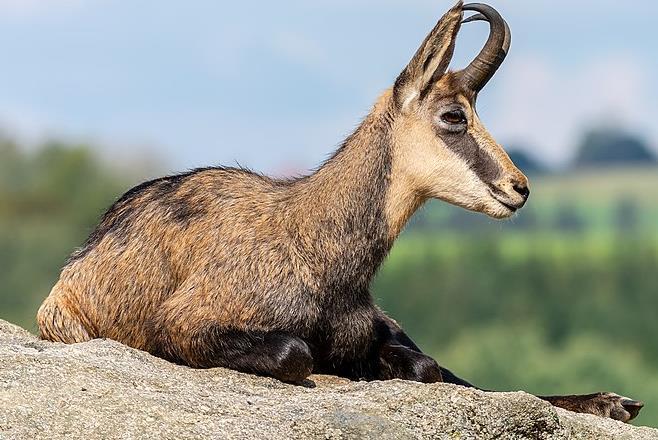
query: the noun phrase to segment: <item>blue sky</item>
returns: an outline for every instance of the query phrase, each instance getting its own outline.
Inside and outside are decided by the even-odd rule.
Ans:
[[[452,3],[447,1],[335,0],[259,2],[106,0],[0,0],[0,128],[31,143],[52,136],[95,141],[106,156],[124,162],[138,156],[166,164],[172,170],[211,164],[240,164],[272,172],[310,168],[322,161],[356,125],[382,90],[391,84],[436,20]],[[584,127],[604,122],[639,131],[658,147],[658,25],[658,2],[651,0],[628,2],[605,0],[490,0],[510,22],[514,41],[508,60],[478,101],[482,119],[500,143],[522,145],[551,163],[565,162]],[[486,24],[474,24],[463,27],[453,67],[463,67],[486,40]]]

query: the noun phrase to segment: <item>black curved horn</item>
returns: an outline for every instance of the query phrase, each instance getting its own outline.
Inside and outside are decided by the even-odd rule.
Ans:
[[[499,13],[493,7],[483,4],[478,3],[468,4],[463,6],[463,10],[468,11],[475,11],[477,14],[464,20],[463,23],[478,21],[487,21],[490,25],[490,32],[489,37],[484,47],[478,55],[465,69],[461,71],[461,78],[465,85],[471,90],[476,93],[483,89],[496,72],[506,57],[511,44],[511,32],[509,26]]]

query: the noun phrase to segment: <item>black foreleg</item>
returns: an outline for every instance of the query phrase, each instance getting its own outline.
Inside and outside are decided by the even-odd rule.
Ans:
[[[448,370],[439,366],[427,356],[421,354],[420,350],[416,345],[404,332],[397,323],[382,313],[381,322],[388,337],[383,339],[381,350],[382,379],[397,378],[415,380],[423,382],[435,382],[440,381],[476,388],[469,383],[459,378]],[[612,393],[602,393],[584,395],[552,396],[536,396],[556,406],[575,412],[592,414],[626,422],[635,418],[643,407],[642,402],[631,399]]]
[[[392,378],[408,379],[408,377],[403,377],[407,372],[416,369],[424,371],[423,375],[418,376],[436,380],[425,380],[409,379],[427,383],[436,382],[444,382],[472,388],[477,388],[468,382],[456,376],[449,370],[440,366],[430,357],[422,353],[420,349],[408,336],[394,320],[382,313],[380,325],[389,336],[382,341],[381,360],[383,367],[382,372],[385,374],[393,374],[397,373],[401,374]],[[392,364],[398,367],[390,366]]]

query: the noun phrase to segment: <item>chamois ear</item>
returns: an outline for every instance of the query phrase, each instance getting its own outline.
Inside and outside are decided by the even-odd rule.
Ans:
[[[444,15],[426,38],[408,65],[397,79],[394,88],[394,97],[399,108],[404,109],[414,102],[418,102],[424,98],[431,88],[446,72],[454,52],[456,37],[461,25],[463,14],[463,1],[460,1]]]

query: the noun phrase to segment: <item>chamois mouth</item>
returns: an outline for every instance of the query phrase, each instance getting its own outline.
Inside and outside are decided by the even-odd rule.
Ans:
[[[511,214],[515,213],[523,206],[516,206],[508,203],[503,200],[496,195],[493,191],[489,190],[489,192],[492,198],[501,205],[511,212]]]

